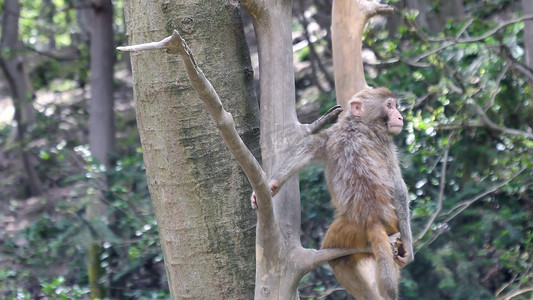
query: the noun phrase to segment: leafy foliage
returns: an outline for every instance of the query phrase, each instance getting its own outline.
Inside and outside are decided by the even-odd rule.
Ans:
[[[401,294],[403,299],[486,299],[499,298],[518,290],[531,286],[533,262],[531,256],[531,234],[533,230],[531,199],[533,195],[532,142],[533,117],[531,83],[519,67],[524,65],[523,22],[509,24],[485,38],[477,39],[498,26],[502,21],[485,17],[495,15],[500,8],[507,7],[510,1],[484,1],[483,9],[473,11],[472,19],[459,22],[449,21],[442,33],[430,34],[412,24],[419,14],[415,11],[404,11],[404,23],[394,31],[375,25],[366,29],[365,45],[371,49],[380,63],[366,66],[369,84],[375,86],[387,86],[402,98],[403,113],[407,122],[405,131],[398,141],[405,179],[410,189],[414,238],[419,237],[415,246],[415,261],[402,271]],[[328,199],[314,180],[316,169],[311,169],[302,176],[302,189],[312,188],[302,191],[302,202],[312,210],[303,214],[305,232],[307,223],[318,223],[319,232],[325,231],[324,217],[317,217]],[[344,299],[340,292],[334,292],[334,283],[319,270],[302,281],[303,294],[311,298]],[[479,5],[479,1],[466,1],[466,9]],[[514,299],[528,299],[532,293],[518,294]],[[312,291],[305,280],[317,282]],[[495,126],[484,121],[486,116]],[[427,224],[435,214],[435,222]],[[439,209],[439,198],[443,205]]]
[[[365,47],[375,55],[376,61],[366,66],[369,84],[388,87],[402,97],[406,129],[398,139],[405,179],[410,189],[413,230],[417,240],[415,261],[402,271],[401,294],[403,299],[499,299],[531,286],[533,242],[533,141],[530,137],[533,125],[532,81],[526,71],[523,22],[511,23],[483,38],[479,38],[509,18],[517,18],[515,1],[504,0],[463,1],[470,19],[445,22],[442,32],[430,33],[414,24],[425,15],[413,10],[403,10],[403,21],[394,28],[385,28],[382,22],[373,22],[365,31]],[[151,208],[139,140],[131,107],[131,95],[126,95],[120,104],[130,109],[117,111],[117,148],[115,168],[106,171],[90,157],[87,147],[86,87],[89,67],[88,33],[82,21],[84,10],[68,0],[23,0],[19,36],[27,48],[28,73],[40,99],[52,95],[50,101],[36,101],[37,119],[29,129],[27,148],[34,156],[39,176],[48,188],[46,196],[29,199],[19,157],[21,146],[13,141],[11,124],[0,123],[0,199],[0,218],[3,230],[0,234],[0,297],[4,299],[27,299],[41,297],[53,299],[86,299],[88,294],[84,244],[89,233],[103,238],[101,261],[111,296],[119,298],[156,299],[168,298],[156,224]],[[303,64],[310,62],[312,73],[305,67],[297,95],[317,97],[322,113],[335,102],[331,79],[325,73],[331,70],[329,26],[323,12],[332,2],[328,0],[299,1],[304,12],[295,17],[294,30],[301,32],[303,20],[318,28],[309,31],[310,43],[294,56]],[[302,219],[302,242],[309,247],[319,247],[333,215],[321,166],[313,166],[301,173]],[[338,286],[330,269],[324,266],[303,277],[300,297],[311,299],[347,299],[348,295]],[[86,207],[96,193],[103,193],[108,209],[108,224],[83,218]],[[123,43],[122,1],[115,1],[117,43]],[[435,1],[428,9],[439,14],[440,1]],[[117,80],[119,94],[128,94],[122,82]],[[516,294],[515,299],[529,299],[532,293]],[[108,185],[102,185],[102,178],[107,178]]]
[[[114,169],[106,170],[91,157],[87,144],[87,95],[85,91],[88,77],[89,61],[88,33],[81,18],[88,8],[74,7],[74,1],[45,0],[41,1],[22,1],[19,38],[30,51],[26,52],[28,73],[38,98],[34,105],[38,112],[35,120],[28,128],[24,150],[31,153],[38,175],[47,188],[46,195],[29,198],[20,159],[21,145],[12,137],[15,132],[13,125],[5,122],[0,123],[0,159],[0,193],[2,200],[0,204],[0,299],[88,299],[89,295],[86,260],[87,241],[90,234],[98,237],[104,250],[99,260],[106,273],[104,278],[110,297],[123,298],[164,299],[168,296],[156,221],[152,210],[131,99],[118,99],[123,108],[117,114],[118,138]],[[106,222],[86,218],[85,209],[101,193],[107,206]],[[123,39],[122,1],[118,1],[116,29]],[[127,98],[128,87],[118,86],[117,90]],[[6,93],[1,86],[0,93]]]

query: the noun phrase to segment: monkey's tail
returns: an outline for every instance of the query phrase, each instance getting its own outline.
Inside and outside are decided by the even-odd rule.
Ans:
[[[378,287],[382,296],[388,299],[397,299],[398,292],[399,268],[397,264],[395,263],[391,247],[388,236],[383,225],[378,223],[371,228],[367,234],[371,245],[372,251],[375,257],[377,269],[376,276],[376,280],[378,284]]]

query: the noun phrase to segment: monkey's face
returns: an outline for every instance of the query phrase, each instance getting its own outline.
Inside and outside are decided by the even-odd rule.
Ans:
[[[403,118],[397,107],[398,103],[395,98],[387,98],[383,103],[383,108],[386,113],[386,122],[389,134],[393,135],[397,135],[402,131],[403,123]]]

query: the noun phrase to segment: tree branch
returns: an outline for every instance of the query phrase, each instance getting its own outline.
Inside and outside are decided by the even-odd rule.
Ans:
[[[317,250],[313,249],[305,249],[301,247],[294,252],[299,258],[292,261],[302,264],[299,268],[304,274],[324,263],[335,259],[354,254],[362,254],[366,253],[370,254],[373,253],[371,247],[363,248],[365,249],[353,248],[330,248]],[[398,253],[398,248],[401,235],[399,232],[389,236],[389,242],[391,245],[393,253]]]
[[[318,250],[314,249],[306,249],[302,248],[298,251],[293,251],[300,257],[292,261],[303,264],[303,265],[298,268],[304,274],[317,267],[323,263],[342,257],[354,254],[372,253],[371,247],[369,247],[365,249],[349,248],[338,248],[322,249]]]
[[[356,93],[368,87],[364,73],[364,68],[362,58],[362,39],[363,31],[369,18],[381,13],[386,14],[392,14],[394,10],[391,6],[365,0],[334,0],[332,7],[332,22],[331,26],[334,73],[335,86],[337,101],[344,109],[348,108],[348,100]]]
[[[459,203],[453,207],[445,214],[442,216],[447,216],[443,222],[446,223],[450,222],[454,218],[475,202],[484,197],[493,193],[497,191],[503,187],[508,184],[518,176],[524,171],[526,170],[526,166],[514,174],[508,179],[477,195],[473,198],[468,200],[463,201]]]
[[[491,194],[496,192],[503,187],[511,182],[525,170],[526,170],[526,166],[511,176],[511,178],[477,195],[473,198],[468,200],[463,201],[452,208],[446,213],[438,217],[444,217],[446,218],[442,221],[443,225],[448,223],[454,218],[475,202],[484,197]],[[430,244],[437,239],[438,235],[439,236],[449,228],[448,226],[440,226],[436,231],[436,233],[432,234],[426,242],[417,249],[421,249]]]
[[[331,108],[323,115],[318,119],[312,123],[304,125],[305,127],[305,131],[309,134],[315,134],[328,124],[334,121],[343,110],[341,106],[340,105],[336,105]]]
[[[364,1],[360,1],[360,4],[368,19],[379,14],[389,14],[389,15],[394,13],[394,7],[390,6],[386,4],[380,4],[376,2]]]
[[[419,242],[426,234],[429,230],[442,209],[442,204],[444,195],[444,191],[446,179],[446,171],[447,165],[450,146],[449,142],[445,150],[443,159],[440,182],[439,193],[437,201],[437,208],[434,213],[427,222],[425,228],[420,233],[413,243],[415,244]]]
[[[504,297],[498,299],[509,300],[519,295],[529,292],[533,292],[533,286],[525,288],[509,293]]]
[[[461,29],[456,36],[452,37],[438,38],[431,37],[425,34],[420,28],[416,22],[407,21],[415,31],[415,32],[420,38],[422,40],[426,42],[442,42],[444,43],[435,49],[419,55],[414,59],[414,62],[417,62],[431,55],[441,51],[449,47],[457,44],[466,43],[471,43],[478,42],[484,40],[493,35],[504,27],[520,22],[533,19],[533,15],[529,14],[518,18],[506,21],[500,22],[496,27],[482,35],[476,37],[468,38],[459,38],[467,29],[472,23],[472,21],[467,22]]]
[[[192,54],[188,46],[185,41],[175,29],[172,35],[158,42],[122,47],[116,48],[120,51],[136,52],[146,50],[165,49],[167,53],[178,54],[181,56],[187,72],[190,81],[200,98],[206,106],[215,124],[219,130],[227,146],[245,173],[258,197],[261,201],[261,207],[263,211],[270,211],[269,215],[272,217],[272,210],[271,193],[267,183],[267,178],[259,163],[246,146],[236,131],[232,115],[225,110],[221,101],[214,88],[205,76],[203,72],[196,63]]]
[[[480,106],[472,100],[469,100],[467,103],[472,106],[483,124],[490,130],[495,132],[508,134],[514,136],[521,136],[528,139],[533,140],[533,133],[522,131],[515,129],[504,127],[500,127],[489,119],[489,118]]]

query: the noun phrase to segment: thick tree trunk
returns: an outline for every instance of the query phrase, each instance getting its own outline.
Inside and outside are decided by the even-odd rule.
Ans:
[[[242,1],[247,11],[252,17],[257,38],[260,65],[261,141],[261,150],[263,154],[263,168],[268,177],[287,157],[284,150],[298,138],[296,131],[298,123],[295,107],[295,90],[292,45],[292,0],[283,1]],[[300,245],[300,231],[301,221],[298,177],[294,176],[284,186],[273,199],[274,212],[275,218],[280,223],[268,222],[273,227],[263,227],[258,234],[256,255],[257,261],[255,299],[294,299],[301,276],[296,269],[290,267],[292,258],[290,255],[291,245]],[[285,239],[279,239],[277,235],[279,231],[283,233]],[[264,223],[260,215],[259,223]]]
[[[348,99],[361,90],[367,87],[363,66],[362,55],[362,38],[363,30],[369,18],[379,13],[392,13],[392,8],[385,5],[380,5],[374,2],[369,2],[365,0],[333,0],[332,17],[332,41],[334,68],[335,84],[337,103],[342,106],[346,112],[348,109]]]
[[[20,3],[16,0],[7,0],[3,2],[2,11],[2,34],[0,42],[0,64],[10,87],[13,98],[13,103],[15,107],[15,118],[17,125],[16,139],[20,146],[23,165],[28,181],[28,185],[33,196],[41,194],[43,190],[42,184],[36,171],[33,166],[31,154],[26,148],[26,135],[27,127],[32,124],[35,118],[35,112],[32,104],[33,98],[33,94],[31,86],[27,79],[24,68],[24,61],[23,48],[18,38],[18,24],[21,7]]]
[[[93,2],[92,24],[90,34],[90,71],[91,96],[89,106],[89,146],[93,157],[100,164],[104,165],[107,171],[114,165],[109,154],[114,152],[115,142],[114,104],[113,93],[114,83],[113,78],[114,62],[113,17],[112,0],[100,0]],[[105,291],[101,278],[106,273],[101,266],[100,256],[102,251],[100,236],[90,236],[88,248],[88,272],[92,298],[104,298]],[[87,208],[87,218],[92,221],[107,223],[107,208],[102,190],[107,190],[107,181],[105,177],[93,179],[100,184],[99,190]]]
[[[172,211],[179,221],[178,226],[168,225],[168,212],[161,210],[172,206],[157,203],[165,199],[164,204],[172,200],[170,193],[174,192],[184,200],[194,195],[190,192],[174,189],[169,179],[182,177],[185,185],[189,171],[189,164],[180,164],[182,174],[168,169],[169,156],[167,136],[173,132],[158,133],[158,129],[168,129],[172,124],[153,119],[158,116],[166,116],[160,109],[168,108],[175,112],[175,123],[196,122],[196,118],[183,119],[182,111],[191,110],[189,106],[169,105],[155,106],[174,94],[167,82],[155,84],[148,79],[166,76],[151,70],[147,64],[160,56],[143,55],[145,50],[160,51],[164,48],[168,53],[180,55],[186,68],[188,79],[209,112],[234,156],[246,173],[254,189],[257,202],[256,272],[255,299],[297,299],[297,288],[302,276],[322,263],[345,255],[369,251],[365,249],[328,249],[322,250],[304,249],[300,242],[300,205],[296,178],[291,178],[272,200],[265,172],[269,174],[280,166],[288,157],[288,151],[300,139],[317,132],[336,117],[342,109],[337,107],[312,124],[303,125],[298,122],[295,113],[291,34],[291,1],[242,0],[243,5],[252,18],[258,41],[262,100],[261,98],[261,144],[264,155],[264,172],[233,130],[233,118],[224,108],[219,96],[215,89],[221,89],[224,93],[223,87],[213,87],[206,77],[217,80],[216,73],[205,76],[202,70],[212,66],[199,67],[192,53],[202,53],[188,46],[177,31],[164,39],[141,34],[132,37],[129,47],[119,47],[119,51],[132,51],[134,78],[137,69],[145,71],[137,79],[150,82],[150,90],[143,94],[136,94],[147,98],[138,99],[138,117],[150,187],[159,221],[162,229],[181,229],[183,219],[197,225],[195,220],[185,215],[194,205]],[[194,268],[182,260],[188,258],[171,251],[177,247],[173,238],[178,237],[186,249],[198,249],[198,243],[192,244],[188,233],[196,233],[201,237],[203,227],[183,231],[182,236],[169,234],[163,231],[161,235],[165,255],[172,255],[167,261],[167,265],[185,265],[189,268],[181,269],[187,277],[198,274],[191,284],[193,288],[204,283],[197,277],[205,275]],[[195,21],[192,17],[180,18],[168,13],[166,20],[157,16],[157,7],[145,7],[143,11],[152,17],[143,28],[148,32],[161,25],[152,21],[163,19],[169,24],[180,24],[181,30],[189,34],[195,32]],[[365,0],[363,16],[366,20],[369,16],[383,11],[390,12],[389,7]],[[190,289],[183,285],[172,290],[173,297],[190,296]],[[173,144],[178,159],[172,160],[182,162],[182,156],[189,153],[179,144]],[[208,139],[194,130],[194,139],[188,140],[189,144]],[[181,275],[168,271],[171,283]],[[213,145],[205,144],[198,147],[209,153]],[[163,5],[163,12],[172,11],[175,7],[168,4]],[[187,89],[179,77],[178,84],[183,91]],[[198,186],[209,194],[210,186]],[[191,16],[199,16],[198,11],[189,11]],[[203,271],[209,270],[210,265],[201,265]],[[198,111],[199,122],[206,117]],[[212,162],[204,155],[203,162]],[[214,39],[207,43],[219,45]],[[174,65],[161,64],[168,69]],[[147,97],[158,95],[156,100]],[[174,62],[169,56],[166,61]],[[194,102],[186,104],[196,106]],[[150,170],[157,170],[155,175]],[[135,90],[143,91],[136,86]]]
[[[524,31],[524,40],[525,56],[526,64],[531,68],[533,68],[533,20],[528,20],[523,23],[525,24]],[[533,0],[521,0],[522,8],[522,15],[528,15],[533,14]]]
[[[531,69],[533,69],[533,20],[528,20],[523,23],[525,24],[524,31],[524,36],[523,36],[525,52],[525,61],[527,66]],[[528,15],[533,14],[533,0],[521,0],[522,8],[522,15]],[[529,110],[528,112],[529,116],[529,120],[533,120],[533,105],[529,105]],[[529,84],[530,86],[530,90],[533,90],[533,81],[530,80]],[[533,92],[530,92],[530,95],[533,95]]]
[[[251,299],[253,294],[254,276],[254,235],[255,219],[249,203],[250,187],[241,170],[223,143],[215,125],[211,122],[208,114],[189,82],[183,66],[176,54],[167,54],[162,51],[152,51],[131,54],[137,115],[149,187],[157,219],[172,299]],[[257,103],[252,84],[253,76],[238,8],[234,1],[125,1],[126,21],[130,44],[158,41],[172,34],[173,29],[180,31],[189,44],[198,62],[217,90],[224,104],[234,117],[237,130],[255,154],[259,152],[258,135]]]
[[[114,86],[113,75],[114,63],[115,57],[114,52],[112,8],[111,0],[101,0],[95,2],[93,19],[91,31],[90,52],[90,64],[91,74],[90,78],[91,88],[91,98],[89,106],[89,139],[90,149],[93,157],[97,159],[99,163],[104,164],[108,170],[112,165],[109,155],[114,151],[115,143],[114,107],[113,90]]]

